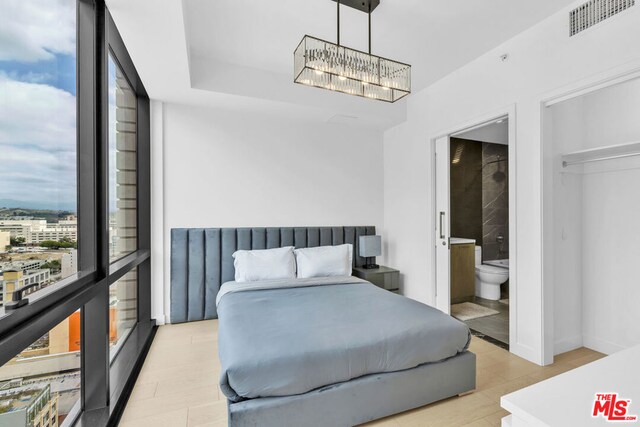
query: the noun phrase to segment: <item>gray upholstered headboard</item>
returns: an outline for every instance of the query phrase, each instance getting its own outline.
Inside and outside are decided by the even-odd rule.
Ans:
[[[366,260],[358,255],[358,238],[362,235],[375,235],[375,226],[346,227],[251,228],[171,229],[171,323],[178,323],[217,318],[215,300],[221,284],[234,279],[235,272],[232,255],[237,249],[266,249],[287,246],[294,246],[298,248],[343,244],[350,243],[354,245],[354,266],[362,266]]]

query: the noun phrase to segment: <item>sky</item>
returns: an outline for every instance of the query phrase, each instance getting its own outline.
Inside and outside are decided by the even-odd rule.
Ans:
[[[76,21],[75,0],[2,0],[2,12],[0,16],[0,206],[49,208],[75,210],[76,204]]]

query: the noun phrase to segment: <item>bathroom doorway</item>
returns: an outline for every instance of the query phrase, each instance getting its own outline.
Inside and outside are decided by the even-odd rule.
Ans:
[[[514,187],[510,182],[510,125],[508,116],[502,116],[436,140],[436,234],[437,282],[441,286],[446,279],[447,295],[437,295],[439,306],[446,305],[449,313],[467,324],[475,335],[503,348],[509,349],[511,296],[512,286],[510,264],[511,225],[510,193]]]

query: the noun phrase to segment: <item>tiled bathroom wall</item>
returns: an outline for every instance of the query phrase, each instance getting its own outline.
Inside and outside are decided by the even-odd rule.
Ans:
[[[475,239],[478,245],[483,247],[483,261],[509,258],[508,234],[509,230],[508,169],[508,146],[456,138],[451,138],[451,167],[450,171],[451,197],[451,236]]]
[[[508,178],[509,174],[508,165],[508,145],[482,143],[482,234],[483,260],[509,259],[509,221]]]
[[[465,139],[451,138],[450,197],[451,221],[451,236],[473,239],[480,245],[483,240],[482,219],[481,213],[483,204],[482,179],[482,143]]]

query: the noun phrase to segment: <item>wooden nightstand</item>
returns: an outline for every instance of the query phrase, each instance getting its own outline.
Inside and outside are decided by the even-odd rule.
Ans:
[[[395,293],[399,293],[399,271],[395,269],[383,266],[376,269],[368,269],[357,267],[353,269],[353,276],[355,276],[370,282],[377,286]]]

